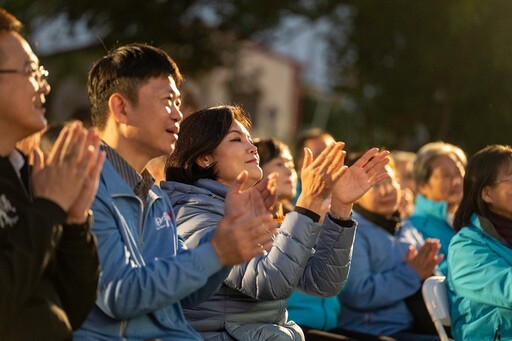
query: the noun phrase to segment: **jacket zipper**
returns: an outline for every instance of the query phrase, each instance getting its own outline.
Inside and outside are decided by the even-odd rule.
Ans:
[[[496,328],[496,330],[494,336],[493,341],[500,341],[501,339],[501,335],[499,325]]]

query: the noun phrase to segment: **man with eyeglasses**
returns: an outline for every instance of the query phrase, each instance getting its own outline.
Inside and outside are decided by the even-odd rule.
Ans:
[[[99,176],[105,155],[99,152],[99,138],[93,130],[86,131],[78,121],[64,128],[46,161],[39,149],[32,151],[33,167],[28,166],[27,157],[14,147],[17,142],[45,128],[47,123],[45,117],[45,96],[51,91],[46,79],[47,74],[25,39],[19,33],[22,24],[7,11],[0,9],[0,279],[0,340],[71,340],[71,331],[81,325],[94,302],[98,277],[98,261],[95,240],[90,231],[90,206],[97,189]]]

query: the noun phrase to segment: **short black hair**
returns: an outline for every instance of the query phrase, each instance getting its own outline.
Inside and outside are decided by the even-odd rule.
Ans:
[[[91,108],[91,117],[93,125],[101,130],[105,128],[108,116],[108,102],[111,95],[116,92],[119,92],[134,104],[138,103],[138,90],[151,78],[163,76],[172,76],[178,87],[183,80],[183,78],[176,64],[167,53],[160,49],[146,44],[134,43],[116,48],[105,56],[96,62],[89,73],[88,82],[88,95]]]
[[[199,179],[204,178],[217,180],[217,176],[214,162],[205,168],[200,167],[195,161],[200,157],[206,155],[211,154],[227,134],[232,124],[236,121],[240,122],[248,130],[252,127],[248,116],[241,107],[237,106],[224,105],[200,110],[187,117],[181,124],[178,141],[176,142],[174,151],[168,158],[165,169],[166,180],[192,184]]]
[[[23,24],[13,15],[4,9],[0,8],[0,31],[13,32],[17,32],[19,33],[23,27]]]
[[[259,164],[261,167],[270,161],[276,158],[280,157],[284,150],[290,151],[290,148],[283,142],[275,138],[261,139],[256,138],[254,141],[255,146],[257,147],[259,158]]]

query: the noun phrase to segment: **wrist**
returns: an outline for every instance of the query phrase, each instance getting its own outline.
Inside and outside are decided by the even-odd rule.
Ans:
[[[352,216],[352,205],[336,205],[338,206],[331,205],[328,212],[330,216],[338,220],[350,220]]]
[[[93,214],[92,210],[88,210],[84,212],[84,214],[80,217],[78,217],[68,216],[65,223],[67,225],[83,225],[88,223],[91,227],[93,223]]]
[[[299,196],[299,197],[296,203],[296,206],[302,207],[319,215],[322,211],[322,207],[324,200],[320,198],[315,198]]]

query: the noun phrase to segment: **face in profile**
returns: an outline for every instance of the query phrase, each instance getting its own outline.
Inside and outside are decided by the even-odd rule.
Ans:
[[[126,134],[134,144],[139,146],[147,157],[152,158],[167,155],[173,151],[176,142],[178,138],[179,124],[183,117],[180,110],[181,100],[180,93],[172,76],[166,77],[152,77],[143,85],[139,88],[138,95],[138,103],[134,104],[127,101],[125,109],[128,122],[123,128]]]
[[[281,153],[281,155],[269,161],[262,166],[264,176],[266,176],[273,172],[277,172],[279,175],[277,179],[277,192],[279,197],[291,200],[295,197],[296,192],[297,180],[297,172],[296,172],[292,156],[290,152],[287,148],[284,148]]]
[[[217,175],[217,181],[230,187],[237,177],[242,171],[247,170],[248,174],[248,180],[247,185],[251,186],[261,179],[262,175],[262,171],[259,165],[259,157],[257,153],[257,149],[254,145],[249,131],[238,121],[234,121],[226,135],[212,153],[200,159],[198,162],[203,168],[214,162]]]
[[[373,213],[386,217],[390,216],[398,209],[400,201],[400,186],[393,168],[386,164],[385,169],[389,173],[390,177],[380,181],[374,185],[358,200],[358,204],[366,210]]]
[[[439,155],[432,160],[431,165],[431,175],[427,182],[419,186],[419,191],[428,199],[435,201],[446,201],[450,207],[457,207],[462,199],[463,189],[463,185],[464,167],[452,157],[447,155]]]
[[[44,76],[45,71],[40,71],[39,61],[37,57],[33,52],[26,40],[17,33],[13,32],[4,32],[0,34],[0,49],[4,54],[0,69],[5,70],[13,70],[13,72],[4,73],[0,74],[0,103],[3,109],[1,113],[1,119],[6,126],[15,127],[15,131],[21,132],[24,137],[37,132],[45,128],[47,122],[45,116],[45,95],[49,94],[50,88]]]
[[[490,210],[496,214],[507,218],[512,219],[512,165],[508,164],[502,167],[499,172],[496,181],[491,185],[485,187],[482,191],[482,200],[487,203]]]

